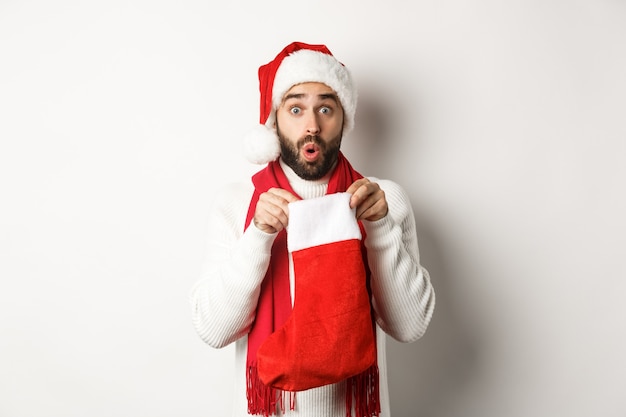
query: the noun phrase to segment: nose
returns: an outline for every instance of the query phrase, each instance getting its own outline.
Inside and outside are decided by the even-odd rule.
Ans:
[[[307,134],[312,135],[318,135],[320,131],[320,126],[319,122],[317,118],[317,114],[313,112],[308,117],[306,122],[306,126]]]

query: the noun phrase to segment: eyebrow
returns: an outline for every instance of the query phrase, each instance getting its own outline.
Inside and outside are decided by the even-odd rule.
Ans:
[[[334,101],[336,103],[338,103],[338,98],[336,94],[332,93],[325,93],[323,94],[319,94],[317,97],[322,100],[330,99]],[[283,100],[284,102],[291,99],[301,99],[303,98],[307,95],[303,93],[292,93],[286,95]]]

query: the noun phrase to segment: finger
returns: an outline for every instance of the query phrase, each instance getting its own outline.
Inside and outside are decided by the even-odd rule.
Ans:
[[[261,210],[261,215],[266,219],[268,223],[275,227],[281,228],[286,226],[288,222],[288,215],[287,211],[286,206],[282,206],[271,204],[262,206]]]
[[[350,203],[351,207],[357,207],[361,205],[369,199],[374,198],[375,193],[376,193],[380,190],[379,185],[375,183],[368,182],[361,185],[354,193],[351,198]]]
[[[352,184],[349,188],[347,192],[353,193],[350,200],[350,207],[353,208],[359,206],[368,196],[372,191],[371,186],[373,185],[366,179],[361,179]]]
[[[267,192],[272,195],[281,198],[285,203],[289,203],[294,202],[300,200],[299,198],[288,191],[280,188],[272,188],[267,191]]]
[[[355,191],[364,184],[368,182],[369,182],[369,180],[365,178],[361,178],[350,185],[348,189],[346,191],[347,193],[354,194]]]
[[[387,214],[388,208],[384,191],[376,184],[371,184],[372,193],[368,194],[366,198],[357,206],[356,214],[358,219],[373,220],[377,220],[383,217]]]
[[[374,221],[381,219],[387,215],[388,211],[388,207],[385,198],[379,199],[372,202],[372,200],[367,201],[357,209],[357,220],[361,220]]]
[[[375,205],[377,201],[374,195],[369,195],[361,201],[360,202],[356,208],[356,213],[357,219],[359,219],[363,218],[364,214],[369,210]]]
[[[284,229],[288,222],[288,217],[284,211],[280,207],[273,205],[258,205],[254,218],[255,225],[261,230],[270,233],[278,232]]]
[[[261,194],[255,210],[254,221],[257,228],[269,233],[280,231],[286,227],[288,223],[288,203],[298,199],[294,195],[284,190],[278,189],[271,189],[266,192]]]

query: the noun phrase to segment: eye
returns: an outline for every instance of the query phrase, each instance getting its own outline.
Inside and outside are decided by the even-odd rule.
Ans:
[[[329,107],[323,106],[325,107],[321,107],[319,111],[322,114],[330,114],[332,111],[333,110]]]
[[[294,115],[297,115],[301,113],[301,109],[299,107],[295,107],[295,106],[290,108],[290,113]]]

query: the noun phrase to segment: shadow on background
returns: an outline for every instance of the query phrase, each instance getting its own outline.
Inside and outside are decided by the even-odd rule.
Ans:
[[[466,394],[472,380],[479,370],[479,348],[477,335],[471,333],[471,329],[477,327],[465,322],[463,316],[455,311],[455,305],[461,305],[454,299],[459,295],[452,286],[460,277],[451,276],[446,267],[451,260],[447,258],[445,246],[438,240],[436,226],[419,209],[419,201],[412,201],[416,217],[421,262],[430,273],[436,294],[436,307],[430,326],[423,338],[412,344],[402,344],[388,337],[387,350],[391,411],[393,417],[450,417],[450,407],[455,407],[458,399]],[[419,137],[403,138],[399,137],[411,131],[406,121],[420,112],[402,100],[411,100],[411,92],[407,90],[407,83],[395,82],[403,88],[395,93],[388,88],[380,89],[375,80],[369,80],[361,91],[355,131],[353,137],[344,144],[351,159],[358,161],[359,167],[365,167],[363,174],[394,180],[393,174],[406,169],[409,173],[413,167],[398,167],[393,164],[404,153],[418,150],[415,158],[419,159]],[[413,200],[419,200],[409,184],[402,184]]]
[[[444,251],[438,246],[434,231],[427,228],[427,221],[421,217],[419,231],[420,254],[422,263],[429,271],[436,295],[436,305],[434,315],[428,329],[422,339],[410,344],[401,344],[388,337],[387,352],[391,408],[393,417],[451,417],[449,407],[457,403],[459,398],[464,396],[479,368],[479,348],[477,339],[470,332],[471,327],[455,311],[453,294],[457,293],[450,288],[456,280],[446,272]]]

